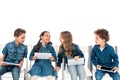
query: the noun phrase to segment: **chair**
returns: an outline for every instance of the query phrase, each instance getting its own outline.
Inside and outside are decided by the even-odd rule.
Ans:
[[[25,61],[22,68],[21,67],[20,80],[28,80],[26,74],[26,70],[27,72],[26,67],[28,65],[24,64],[28,62],[25,60],[23,61]],[[11,80],[12,78],[11,72],[6,72],[8,73],[3,74],[1,77],[2,80]]]
[[[86,80],[90,80],[90,79],[92,75],[91,70],[90,72],[91,69],[89,68],[91,68],[89,64],[90,62],[89,58],[90,50],[91,46],[79,46],[82,51],[84,54],[85,59],[85,63],[84,67],[86,72]],[[62,74],[61,77],[59,75],[58,78],[61,78],[57,80],[70,80],[70,75],[67,69],[67,66],[65,70],[64,69],[64,64],[62,62],[62,66],[60,72],[58,72],[58,74]],[[63,61],[64,63],[64,58]],[[88,72],[89,72],[89,73],[88,74]],[[91,78],[91,80],[92,80],[92,79]]]
[[[27,70],[27,62],[28,64],[27,59],[25,59],[23,65],[21,69],[20,78],[20,80],[28,80],[26,75],[27,71],[26,68]],[[1,77],[2,80],[11,80],[12,78],[11,72],[6,72],[8,73],[3,74]],[[0,45],[0,52],[2,52],[3,45]],[[0,53],[0,58],[1,60],[1,56],[2,56]]]
[[[34,62],[35,61],[30,61],[29,59],[28,64],[27,68],[28,66],[27,70],[30,70],[31,69]],[[28,53],[28,59],[30,54],[30,53],[33,47],[33,45],[28,45],[28,51],[29,55]],[[31,80],[31,75],[28,75],[27,73],[27,80]],[[56,65],[56,62],[52,62],[52,64],[55,68]],[[56,52],[57,54],[57,46],[53,46]],[[40,76],[38,80],[44,80],[46,79],[42,77],[42,79]],[[57,80],[57,77],[55,77],[55,80]]]
[[[90,62],[89,61],[90,69],[92,72],[93,76],[90,77],[92,78],[88,80],[95,80],[95,68],[96,70],[95,66],[92,65],[91,60],[89,60]],[[102,80],[111,80],[113,79],[109,76],[110,75],[106,73],[103,77]],[[117,54],[118,54],[118,50],[117,46],[113,46],[114,49]],[[92,45],[90,48],[90,54],[92,49]],[[91,54],[88,56],[90,57]]]

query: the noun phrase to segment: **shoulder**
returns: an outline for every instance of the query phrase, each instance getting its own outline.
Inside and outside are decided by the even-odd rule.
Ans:
[[[21,44],[20,43],[20,47],[22,50],[26,50],[27,49],[27,45]]]
[[[54,47],[50,44],[48,42],[46,46],[46,47],[51,49],[52,48]]]
[[[106,44],[106,48],[110,49],[111,50],[115,49],[112,47],[114,46],[112,46],[108,44]]]
[[[78,47],[78,45],[74,43],[71,45],[74,47]]]
[[[14,47],[14,42],[12,41],[13,42],[8,42],[5,47],[9,47],[10,48]]]
[[[95,45],[94,44],[93,49],[98,49],[99,47],[99,45]]]
[[[78,45],[74,43],[73,42],[73,46],[72,44],[74,50],[76,50],[80,49]]]

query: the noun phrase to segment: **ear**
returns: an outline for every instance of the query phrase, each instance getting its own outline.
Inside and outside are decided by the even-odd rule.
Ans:
[[[13,37],[16,39],[19,37],[15,36]]]
[[[43,36],[40,36],[40,39],[43,39]]]

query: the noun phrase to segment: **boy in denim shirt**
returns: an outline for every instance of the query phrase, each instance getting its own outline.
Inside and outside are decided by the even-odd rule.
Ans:
[[[91,57],[92,62],[96,68],[95,76],[96,80],[102,80],[102,79],[106,72],[107,73],[108,73],[113,80],[120,80],[120,76],[118,72],[118,68],[119,64],[118,57],[113,48],[113,47],[108,44],[107,45],[107,41],[109,41],[109,34],[107,30],[105,29],[99,29],[94,32],[95,34],[95,40],[96,44],[93,48],[92,50]],[[101,70],[100,71],[101,67],[112,67],[114,69],[115,73],[113,72],[109,72]]]
[[[23,44],[25,39],[25,35],[26,31],[20,28],[19,28],[15,30],[14,34],[15,40],[11,42],[7,43],[3,49],[2,54],[3,52],[2,59],[0,61],[0,66],[1,64],[0,69],[0,77],[5,73],[9,71],[11,71],[13,79],[14,80],[19,80],[20,74],[20,70],[23,64],[24,60],[25,57],[26,59],[27,55],[27,47]],[[14,65],[9,65],[1,62],[8,62],[18,64],[18,66]]]

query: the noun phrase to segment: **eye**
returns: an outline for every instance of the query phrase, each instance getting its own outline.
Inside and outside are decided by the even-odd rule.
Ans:
[[[21,39],[25,39],[25,37],[21,37]]]

